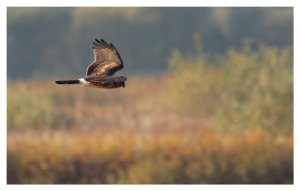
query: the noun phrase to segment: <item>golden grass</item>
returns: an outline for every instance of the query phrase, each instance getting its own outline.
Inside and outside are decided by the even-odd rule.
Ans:
[[[159,132],[151,131],[139,132],[127,130],[109,130],[75,131],[60,130],[39,132],[35,131],[17,132],[10,132],[8,136],[8,183],[142,183],[161,183],[166,184],[171,183],[175,184],[186,183],[293,183],[293,135],[285,135],[274,137],[267,132],[258,130],[241,133],[237,135],[229,134],[225,135],[215,132],[194,129],[189,131],[181,130]]]

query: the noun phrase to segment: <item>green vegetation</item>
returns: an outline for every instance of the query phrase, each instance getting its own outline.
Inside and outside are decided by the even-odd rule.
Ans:
[[[190,113],[199,113],[209,119],[210,126],[218,128],[225,131],[251,129],[257,128],[259,129],[264,128],[271,132],[291,132],[293,124],[293,60],[291,47],[282,48],[282,49],[266,46],[262,46],[256,51],[252,50],[248,44],[241,50],[229,50],[227,54],[214,60],[215,64],[208,64],[209,62],[202,57],[194,59],[190,57],[181,55],[176,49],[172,55],[169,63],[172,69],[172,79],[170,85],[170,95],[172,95],[173,103],[178,108],[182,109]]]
[[[152,109],[150,105],[154,103],[155,99],[151,102],[148,98],[155,86],[156,82],[145,79],[141,80],[140,78],[131,77],[127,85],[126,89],[107,90],[88,88],[76,86],[57,86],[51,81],[29,82],[25,83],[21,82],[13,83],[8,84],[7,102],[8,104],[7,112],[8,118],[8,129],[52,129],[65,128],[72,129],[79,128],[81,129],[97,127],[101,128],[120,127],[124,123],[135,124],[134,127],[137,128],[136,118],[144,118],[144,114],[145,110],[150,111],[150,115],[155,114],[155,110],[163,108]],[[114,120],[114,116],[119,116],[118,120]],[[156,114],[153,118],[157,117]]]
[[[111,90],[94,89],[75,86],[56,86],[51,81],[29,82],[9,82],[8,87],[8,183],[249,183],[293,183],[293,68],[292,51],[291,47],[279,48],[263,46],[254,51],[248,44],[241,50],[229,50],[227,54],[212,60],[203,56],[196,58],[184,55],[175,49],[170,58],[170,72],[162,77],[155,79],[130,76],[126,88]]]

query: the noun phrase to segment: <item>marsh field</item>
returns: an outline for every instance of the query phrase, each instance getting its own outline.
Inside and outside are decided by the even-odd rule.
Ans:
[[[156,77],[143,75],[129,75],[125,88],[110,90],[87,88],[76,86],[56,86],[51,77],[43,80],[8,81],[7,98],[7,184],[14,184],[91,184],[119,183],[124,184],[224,184],[230,183],[239,184],[293,184],[293,48],[288,46],[281,48],[263,45],[255,49],[246,44],[242,49],[229,49],[225,54],[217,56],[213,59],[202,56],[194,57],[184,54],[178,50],[173,50],[168,60],[168,71]]]

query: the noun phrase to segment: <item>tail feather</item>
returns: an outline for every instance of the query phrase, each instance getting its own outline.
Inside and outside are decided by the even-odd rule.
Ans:
[[[57,84],[78,84],[81,82],[78,80],[59,80],[54,82]]]

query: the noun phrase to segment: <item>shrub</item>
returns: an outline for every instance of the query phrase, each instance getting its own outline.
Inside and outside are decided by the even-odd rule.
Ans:
[[[256,51],[246,45],[242,50],[229,50],[227,54],[211,61],[201,57],[194,59],[188,56],[182,56],[179,51],[174,51],[171,56],[169,63],[172,73],[170,81],[169,93],[172,101],[172,105],[183,111],[205,117],[210,119],[210,126],[214,127],[227,131],[233,131],[250,128],[263,128],[268,129],[273,132],[283,131],[287,132],[292,131],[293,119],[293,66],[292,49],[288,47],[280,49],[274,47],[262,46]]]

